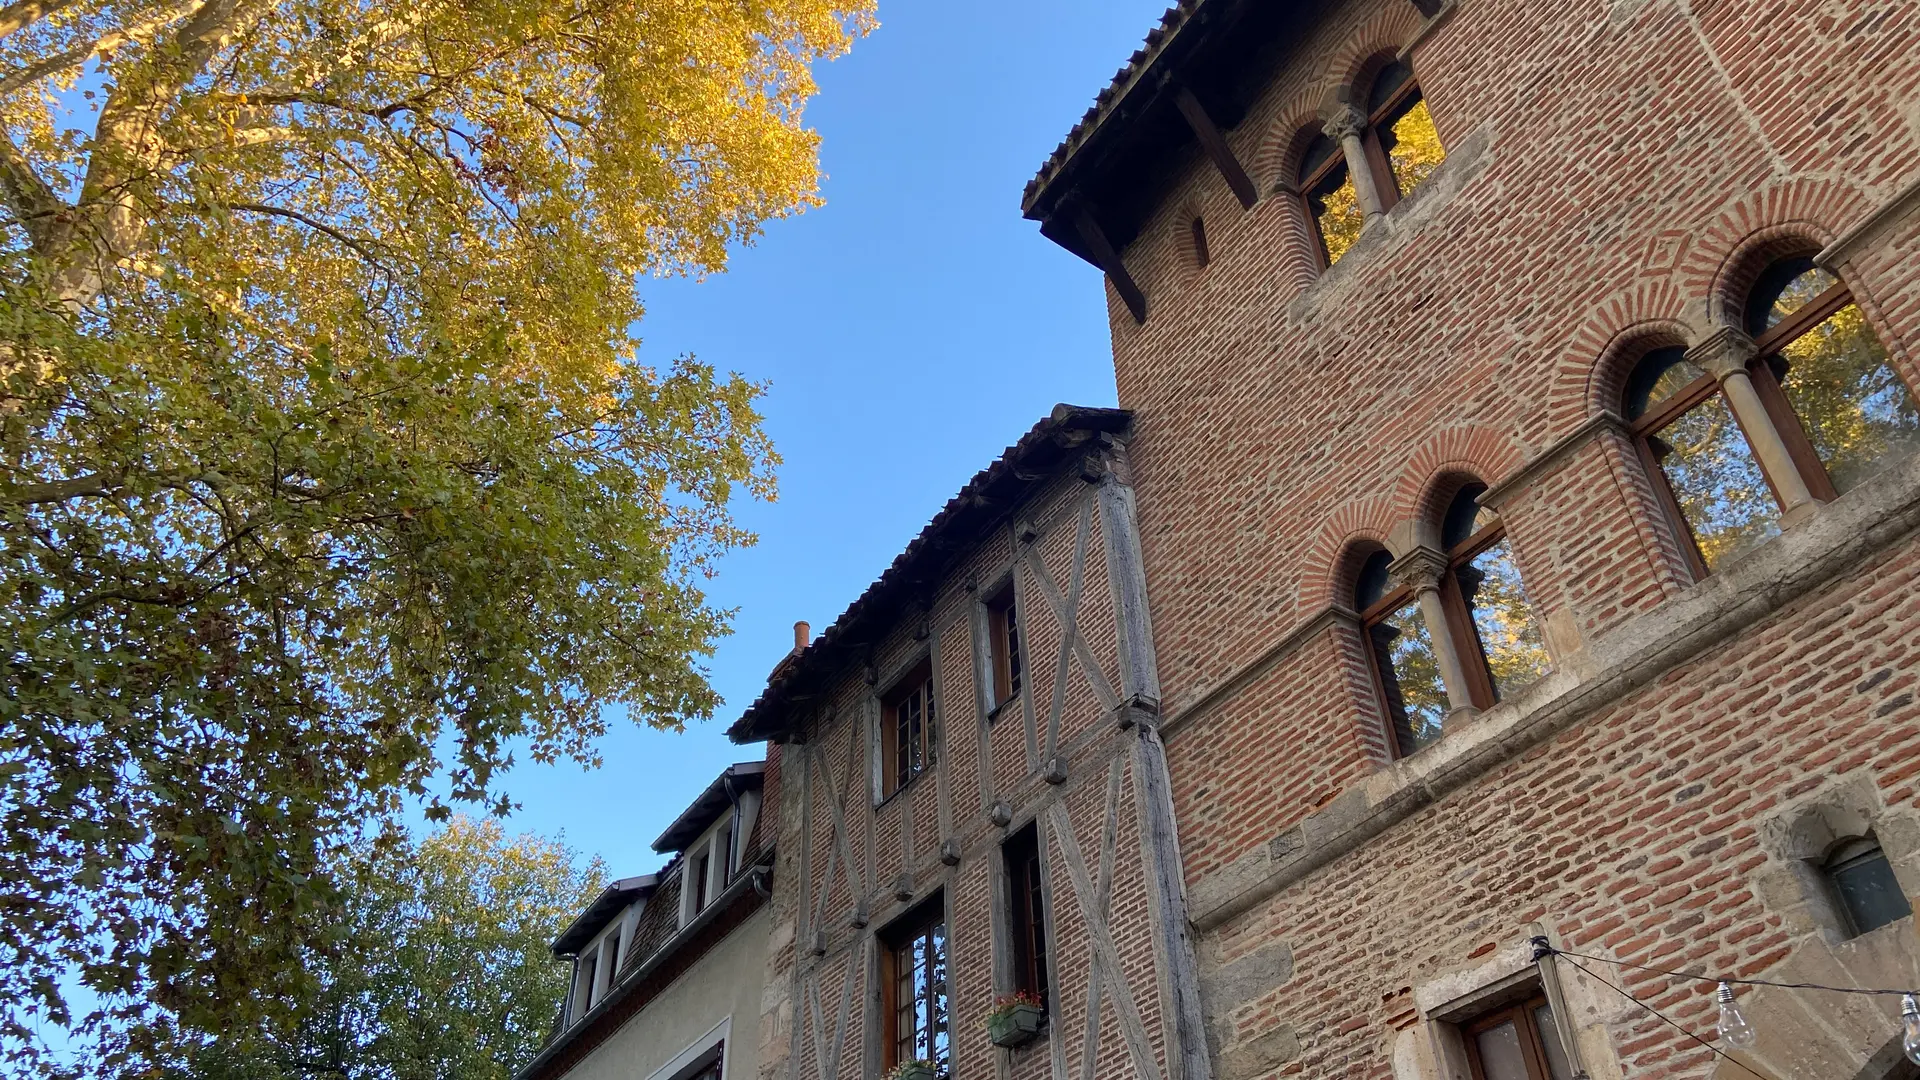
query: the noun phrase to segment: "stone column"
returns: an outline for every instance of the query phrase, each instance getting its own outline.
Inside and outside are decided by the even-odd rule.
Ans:
[[[1789,524],[1797,523],[1819,505],[1752,382],[1748,367],[1757,352],[1753,339],[1736,327],[1722,326],[1687,350],[1686,359],[1716,377],[1760,464],[1784,503],[1783,519]]]
[[[1385,203],[1376,183],[1376,178],[1367,155],[1363,139],[1367,126],[1366,114],[1350,103],[1336,105],[1326,116],[1323,128],[1325,135],[1339,143],[1359,202],[1364,211],[1366,225],[1370,226],[1385,214]]]
[[[1430,547],[1420,546],[1412,549],[1392,562],[1388,569],[1389,576],[1396,584],[1409,587],[1414,591],[1427,627],[1450,705],[1447,723],[1468,719],[1477,714],[1469,689],[1464,660],[1451,633],[1440,593],[1440,583],[1448,565],[1445,555]]]

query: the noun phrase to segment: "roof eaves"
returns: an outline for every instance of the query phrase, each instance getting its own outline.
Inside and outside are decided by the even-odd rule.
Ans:
[[[1118,111],[1129,95],[1139,86],[1161,55],[1207,0],[1180,0],[1163,14],[1158,25],[1149,31],[1143,44],[1116,73],[1110,83],[1098,93],[1092,106],[1087,110],[1024,188],[1022,202],[1023,214],[1034,217],[1036,205],[1051,182],[1059,175],[1076,152]]]
[[[978,540],[981,529],[1004,516],[1004,510],[982,510],[991,502],[986,495],[1013,487],[1021,497],[1037,478],[1029,471],[1048,453],[1065,454],[1078,444],[1101,434],[1124,434],[1131,422],[1131,413],[1123,409],[1059,405],[959,490],[867,589],[815,640],[776,670],[763,691],[726,732],[736,744],[766,740],[791,726],[793,718],[787,715],[796,689],[810,682],[829,678],[848,661],[851,647],[845,644],[849,634],[870,619],[882,618],[907,587],[942,570],[958,550]]]
[[[652,849],[658,853],[677,852],[698,837],[730,802],[727,785],[730,780],[736,783],[735,791],[750,789],[762,782],[766,766],[766,761],[735,763],[721,772],[683,811],[654,842]]]

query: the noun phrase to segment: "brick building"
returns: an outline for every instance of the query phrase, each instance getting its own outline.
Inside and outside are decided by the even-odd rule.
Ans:
[[[1553,988],[1528,963],[1534,926],[1565,949],[1665,969],[1880,988],[1920,984],[1907,895],[1920,888],[1920,711],[1913,699],[1920,468],[1909,462],[1920,361],[1920,6],[1879,2],[1352,0],[1313,4],[1188,0],[1168,14],[1025,193],[1043,233],[1107,271],[1119,400],[1135,417],[1129,448],[1162,698],[1159,705],[1215,1077],[1551,1076],[1853,1078],[1903,1077],[1896,1001],[1761,989],[1740,995],[1760,1041],[1727,1061],[1563,961]],[[1690,1030],[1714,1038],[1712,986],[1581,960]],[[1522,1006],[1563,990],[1561,1016]]]
[[[1713,986],[1644,969],[1882,989],[1920,984],[1910,897],[1920,886],[1920,707],[1915,704],[1920,413],[1920,6],[1876,0],[1450,0],[1190,0],[1171,10],[1025,192],[1045,236],[1105,271],[1121,410],[1059,408],[971,482],[825,634],[782,664],[730,733],[781,760],[757,1055],[766,1080],[871,1080],[920,1057],[964,1080],[1252,1080],[1256,1078],[1912,1080],[1892,1000],[1750,987],[1738,999],[1758,1038],[1746,1048],[1716,1043]],[[1037,1033],[982,1030],[997,998],[1021,990],[1043,1001]],[[1574,955],[1535,962],[1535,935]]]

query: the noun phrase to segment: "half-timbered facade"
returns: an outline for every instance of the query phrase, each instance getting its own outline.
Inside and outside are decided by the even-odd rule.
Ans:
[[[785,763],[761,1052],[766,1080],[869,1080],[925,1062],[929,1077],[1205,1080],[1207,1070],[1163,750],[1156,729],[1158,684],[1136,533],[1125,412],[1061,406],[965,487],[863,596],[776,676],[730,732],[737,741],[775,740]],[[996,1001],[1022,991],[1039,1001],[1045,1016],[1035,1030],[994,1041],[984,1024]]]

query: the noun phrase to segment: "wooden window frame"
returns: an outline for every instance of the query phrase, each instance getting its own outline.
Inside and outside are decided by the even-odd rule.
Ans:
[[[698,916],[708,905],[710,901],[709,877],[711,872],[712,844],[704,845],[698,854],[689,859],[686,872],[693,890],[690,916]]]
[[[906,788],[934,766],[937,741],[937,709],[932,678],[930,657],[916,664],[881,696],[881,801]],[[921,712],[918,742],[919,762],[917,766],[902,757],[912,739],[911,722],[903,713],[905,707],[917,698]]]
[[[1297,189],[1302,209],[1308,221],[1318,268],[1323,272],[1332,266],[1329,248],[1318,216],[1314,211],[1312,194],[1336,169],[1352,167],[1346,160],[1345,151],[1339,140],[1329,139],[1334,148],[1334,153],[1310,174],[1301,177]],[[1309,149],[1325,133],[1318,133],[1306,141]],[[1353,183],[1350,175],[1347,182]]]
[[[1010,581],[984,603],[988,624],[988,635],[991,701],[990,714],[996,713],[1009,702],[1018,698],[1024,688],[1025,668],[1021,654],[1020,607],[1013,583]]]
[[[1459,586],[1458,571],[1480,555],[1506,538],[1504,523],[1497,521],[1477,530],[1446,553],[1447,565],[1440,584],[1440,592],[1449,635],[1465,669],[1468,695],[1473,706],[1484,711],[1499,703],[1485,651],[1470,609]]]
[[[1391,162],[1379,133],[1389,117],[1407,105],[1410,98],[1419,97],[1424,99],[1418,78],[1408,66],[1409,78],[1389,99],[1378,108],[1369,112],[1365,131],[1362,136],[1368,166],[1374,178],[1383,212],[1390,210],[1407,195],[1399,191],[1397,179],[1392,170]],[[1385,70],[1393,65],[1390,61],[1374,74],[1369,90]]]
[[[879,969],[882,1075],[910,1058],[903,1058],[902,1039],[912,1040],[912,1032],[903,1035],[900,1024],[902,1005],[900,982],[903,976],[911,979],[911,971],[902,972],[902,953],[910,951],[917,942],[931,940],[936,929],[941,930],[942,954],[948,969],[948,982],[951,983],[951,957],[946,945],[946,922],[943,894],[936,894],[880,933]],[[951,994],[947,998],[948,1046],[951,1054]],[[920,1004],[917,999],[912,1005],[917,1010]]]
[[[1040,849],[1037,823],[1031,822],[1010,835],[1001,847],[1008,889],[1009,940],[1011,944],[1011,990],[1031,993],[1041,1001],[1044,1010],[1050,1011],[1051,999],[1048,965],[1051,955],[1045,900],[1045,868]]]
[[[1399,760],[1411,755],[1399,742],[1391,703],[1385,693],[1386,679],[1380,670],[1381,658],[1373,644],[1372,629],[1388,616],[1411,602],[1417,602],[1416,591],[1409,586],[1390,584],[1381,598],[1359,613],[1361,638],[1360,645],[1365,655],[1375,702],[1385,726],[1385,741],[1388,747],[1390,760]],[[1370,552],[1361,561],[1361,565],[1375,556]],[[1429,627],[1429,634],[1435,631]]]
[[[1719,395],[1751,453],[1752,440],[1741,418],[1722,392],[1718,378],[1708,371],[1685,385],[1629,424],[1629,432],[1642,465],[1676,536],[1689,569],[1696,582],[1710,575],[1691,523],[1687,518],[1650,442],[1658,433],[1707,400]],[[1754,455],[1754,464],[1761,474],[1778,509],[1785,506],[1776,481]],[[1636,362],[1636,367],[1660,348],[1646,350]],[[1767,394],[1756,377],[1754,382],[1764,401]]]
[[[1487,1080],[1479,1052],[1477,1035],[1512,1020],[1519,1035],[1531,1080],[1553,1080],[1548,1065],[1541,1034],[1534,1019],[1534,1009],[1550,1004],[1544,995],[1536,995],[1517,1002],[1513,1002],[1477,1016],[1458,1025],[1473,1080]]]

